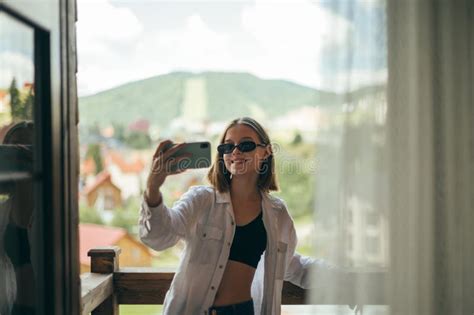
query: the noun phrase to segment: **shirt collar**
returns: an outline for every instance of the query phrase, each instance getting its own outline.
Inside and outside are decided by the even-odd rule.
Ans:
[[[230,192],[228,191],[224,192],[220,192],[216,189],[215,188],[216,196],[216,203],[230,203],[231,201]],[[273,202],[271,202],[275,199],[267,192],[262,192],[262,202],[263,200],[264,204],[268,204],[273,205]],[[271,207],[274,208],[275,210],[275,207]]]
[[[219,203],[230,203],[231,201],[230,197],[230,193],[229,191],[223,192],[221,192],[216,189],[215,188],[216,196],[216,202]]]

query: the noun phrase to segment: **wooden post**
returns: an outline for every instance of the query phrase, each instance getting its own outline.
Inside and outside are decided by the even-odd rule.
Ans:
[[[112,274],[118,270],[119,266],[119,255],[121,251],[120,247],[113,246],[111,247],[102,247],[96,248],[89,250],[88,254],[91,258],[91,273]],[[91,315],[119,315],[119,306],[117,296],[114,291],[110,296],[101,303],[96,309],[92,311]]]

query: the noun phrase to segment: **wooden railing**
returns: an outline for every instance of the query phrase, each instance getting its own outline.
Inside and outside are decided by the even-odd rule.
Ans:
[[[119,315],[119,304],[133,304],[137,305],[154,304],[163,304],[164,298],[174,276],[174,272],[155,268],[119,268],[119,261],[120,247],[103,247],[89,250],[88,254],[91,258],[91,273],[81,274],[82,314],[103,315]],[[339,290],[337,295],[331,294],[331,290],[318,290],[319,294],[315,294],[288,282],[284,283],[282,295],[282,304],[286,305],[299,304],[308,304],[309,297],[312,293],[312,304],[352,305],[357,304],[385,304],[384,293],[384,281],[385,273],[381,271],[375,272],[354,272],[352,276],[354,281],[348,283],[357,283],[357,289],[371,294],[356,294],[357,290],[349,285],[342,291]]]

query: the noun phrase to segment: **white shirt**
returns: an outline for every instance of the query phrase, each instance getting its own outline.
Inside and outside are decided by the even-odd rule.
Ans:
[[[193,314],[206,315],[208,309],[213,303],[227,263],[235,231],[235,220],[229,192],[221,193],[211,186],[191,186],[170,209],[162,202],[158,207],[149,207],[144,200],[140,209],[139,234],[143,243],[156,250],[163,250],[174,245],[182,238],[186,245],[170,288],[165,296],[163,314],[176,315],[189,315]],[[310,258],[301,256],[295,252],[297,240],[293,221],[283,200],[268,193],[262,193],[263,222],[267,233],[267,245],[256,269],[251,288],[251,293],[254,303],[255,314],[280,315],[283,280],[289,281],[303,288],[309,288],[309,266],[317,261]]]

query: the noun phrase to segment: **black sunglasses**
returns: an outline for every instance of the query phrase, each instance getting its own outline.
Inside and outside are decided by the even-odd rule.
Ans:
[[[264,147],[267,145],[265,144],[256,144],[255,142],[251,141],[244,141],[235,146],[233,143],[227,143],[221,144],[217,146],[217,149],[220,154],[228,154],[232,152],[236,146],[241,152],[248,152],[252,151],[258,146]]]

